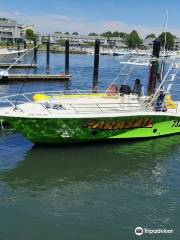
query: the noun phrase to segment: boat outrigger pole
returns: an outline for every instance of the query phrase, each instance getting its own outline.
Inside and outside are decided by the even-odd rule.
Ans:
[[[157,80],[158,80],[160,76],[159,71],[159,58],[160,48],[161,48],[159,39],[157,39],[159,38],[155,39],[153,46],[153,50],[152,57],[150,61],[150,72],[148,88],[148,94],[149,96],[153,94],[154,94],[156,86]]]

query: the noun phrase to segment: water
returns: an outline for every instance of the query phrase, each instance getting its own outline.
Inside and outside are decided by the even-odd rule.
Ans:
[[[82,240],[136,239],[134,229],[138,226],[154,229],[160,228],[173,229],[175,233],[167,235],[159,234],[155,236],[144,234],[143,239],[171,239],[176,240],[180,239],[180,226],[179,222],[180,216],[180,139],[178,135],[149,140],[101,144],[57,146],[51,147],[35,146],[19,134],[0,136],[0,240],[21,240],[41,239],[46,240],[73,239]],[[71,72],[73,76],[69,83],[58,82],[38,83],[26,83],[23,88],[24,92],[31,91],[80,88],[89,90],[92,86],[92,66],[93,60],[92,56],[85,56],[73,55],[71,59]],[[105,56],[101,58],[100,79],[100,87],[105,88],[118,73],[120,58]],[[63,55],[56,54],[50,57],[54,72],[63,72]],[[15,93],[21,88],[21,84],[0,85],[0,95]],[[43,66],[45,57],[43,53],[39,56],[40,67],[37,71],[44,72]],[[145,69],[140,67],[139,72],[145,82]]]

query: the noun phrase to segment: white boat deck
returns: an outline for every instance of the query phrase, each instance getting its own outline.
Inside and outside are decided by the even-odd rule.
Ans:
[[[113,117],[124,116],[147,115],[161,115],[180,116],[180,104],[178,101],[176,109],[169,109],[165,112],[158,112],[151,109],[147,109],[145,103],[139,100],[136,96],[130,95],[124,95],[126,96],[112,97],[90,97],[92,96],[76,97],[72,96],[56,98],[39,102],[32,102],[27,98],[25,103],[21,103],[15,106],[7,107],[0,108],[0,116],[21,117],[34,118],[81,118],[96,117],[94,118],[103,117]]]

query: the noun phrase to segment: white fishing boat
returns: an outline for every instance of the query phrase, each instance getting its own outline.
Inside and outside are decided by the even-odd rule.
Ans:
[[[6,60],[10,61],[8,60],[12,61],[16,59],[17,59],[18,56],[26,52],[28,50],[26,49],[17,50],[5,48],[1,48],[0,51],[0,61],[8,61]]]
[[[113,53],[114,56],[119,56],[130,55],[131,53],[131,51],[123,49],[115,49]]]
[[[10,49],[12,50],[5,48],[1,48],[0,51],[0,58],[2,56],[11,55],[15,55],[13,54],[17,55],[19,53],[23,53],[27,51],[27,49],[18,50]]]

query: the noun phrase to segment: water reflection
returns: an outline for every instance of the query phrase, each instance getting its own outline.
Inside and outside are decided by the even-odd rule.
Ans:
[[[26,144],[26,147],[19,149],[20,154],[16,148],[16,157],[13,156],[8,162],[9,167],[5,172],[1,166],[0,180],[9,184],[12,188],[23,187],[31,188],[34,190],[44,190],[58,186],[58,187],[77,182],[116,181],[120,181],[125,184],[138,179],[143,181],[154,178],[158,183],[166,172],[167,168],[166,164],[170,164],[171,160],[174,155],[178,155],[180,140],[179,136],[174,136],[170,137],[135,142],[88,145],[80,145],[49,147],[39,146],[31,148],[30,143]]]

